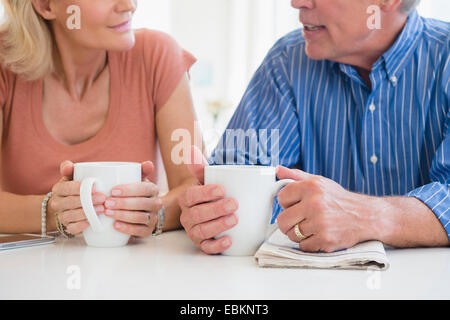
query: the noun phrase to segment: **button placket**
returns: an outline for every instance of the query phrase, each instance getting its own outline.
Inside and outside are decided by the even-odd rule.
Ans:
[[[371,125],[373,126],[374,120],[374,111],[376,110],[376,106],[374,102],[375,101],[372,101],[369,106],[369,109],[371,113],[372,123]],[[376,154],[374,153],[370,156],[369,160],[372,165],[376,165],[378,161],[378,158]],[[377,146],[373,146],[374,150],[376,147]],[[373,127],[372,129],[374,129]]]

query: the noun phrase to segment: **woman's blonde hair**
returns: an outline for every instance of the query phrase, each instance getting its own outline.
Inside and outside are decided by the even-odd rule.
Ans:
[[[4,67],[17,74],[29,80],[34,80],[45,76],[53,71],[53,38],[50,27],[44,19],[35,11],[31,0],[1,0],[4,7],[4,12],[3,17],[0,21],[0,62]]]

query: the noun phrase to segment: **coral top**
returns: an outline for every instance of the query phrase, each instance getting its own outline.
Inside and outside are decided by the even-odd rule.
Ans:
[[[136,31],[136,42],[134,48],[125,52],[108,52],[108,61],[110,70],[110,104],[107,119],[103,128],[93,137],[79,144],[69,146],[57,142],[50,134],[43,123],[42,106],[43,80],[27,81],[0,66],[0,106],[3,110],[2,163],[2,190],[17,194],[28,195],[37,195],[49,192],[54,184],[60,179],[59,166],[62,161],[69,160],[74,162],[97,161],[123,161],[142,162],[148,160],[155,162],[157,141],[155,121],[156,114],[166,103],[184,75],[195,61],[194,57],[178,45],[170,36],[161,32],[141,29]],[[156,173],[151,180],[156,181]]]

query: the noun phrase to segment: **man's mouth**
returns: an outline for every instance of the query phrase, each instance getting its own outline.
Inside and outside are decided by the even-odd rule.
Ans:
[[[304,27],[306,31],[316,31],[321,30],[326,28],[325,26],[315,25],[308,24],[304,24]]]

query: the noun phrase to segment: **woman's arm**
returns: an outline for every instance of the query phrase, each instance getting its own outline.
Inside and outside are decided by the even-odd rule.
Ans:
[[[41,223],[40,208],[45,195],[35,195],[25,196],[8,193],[0,189],[0,233],[40,233]],[[0,108],[0,169],[1,167],[2,138],[3,134],[3,112]],[[56,225],[53,219],[49,219],[47,225],[47,230],[56,230]]]
[[[32,195],[28,196],[18,195],[0,191],[0,233],[32,233],[41,234],[41,217],[40,212],[41,204],[45,196],[36,196]],[[54,219],[47,219],[47,231],[56,231],[56,224]]]
[[[45,195],[21,195],[9,193],[4,191],[0,188],[0,233],[35,233],[39,234],[41,231],[41,205]],[[72,218],[77,221],[68,231],[75,234],[82,231],[78,225],[84,224],[85,229],[88,225],[83,214],[75,214],[81,211],[81,203],[79,199],[79,185],[69,180],[67,176],[72,174],[62,165],[60,171],[62,178],[52,188],[53,194],[48,203],[47,212],[47,231],[53,231],[57,230],[55,217],[56,211],[64,215],[68,215],[71,217],[65,218],[65,222],[70,223]],[[1,109],[0,111],[0,162],[1,160],[2,142],[1,140],[3,128],[3,117]],[[93,198],[94,205],[103,204],[104,199],[97,200],[97,196],[102,194],[96,193]],[[1,172],[1,161],[0,163],[0,174]]]
[[[179,219],[181,211],[177,202],[177,198],[189,187],[197,183],[197,179],[192,176],[185,162],[180,163],[180,145],[188,149],[183,149],[184,159],[191,160],[184,152],[190,152],[191,145],[195,145],[203,151],[203,142],[196,119],[187,75],[185,75],[168,101],[160,110],[156,116],[156,126],[162,157],[167,175],[169,188],[169,191],[162,199],[166,215],[164,230],[169,230],[181,228],[181,224]],[[172,135],[175,131],[174,140],[172,142]],[[190,141],[185,140],[190,136]],[[183,140],[179,140],[182,135]]]

